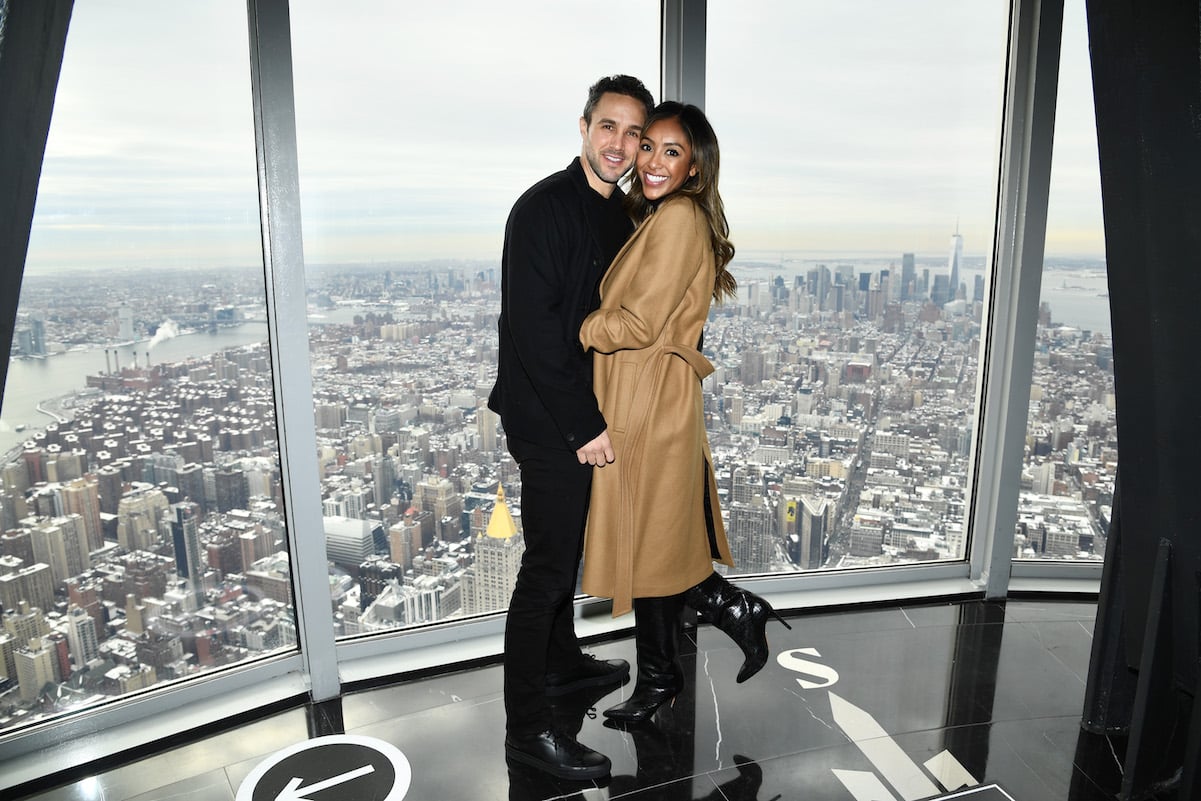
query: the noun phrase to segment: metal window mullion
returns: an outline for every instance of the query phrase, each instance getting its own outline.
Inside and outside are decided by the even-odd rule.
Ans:
[[[336,697],[340,692],[320,501],[311,366],[309,357],[290,32],[288,0],[247,0],[253,98],[268,325],[279,448],[293,592],[301,654],[314,701]]]
[[[981,363],[978,434],[973,458],[974,500],[970,517],[972,578],[984,587],[987,598],[1005,597],[1009,581],[1024,451],[1045,240],[1063,12],[1063,0],[1014,0],[1011,6],[1010,39],[1002,135],[992,281],[989,285],[986,351]]]
[[[660,100],[673,100],[694,104],[703,109],[705,102],[706,37],[707,0],[661,0]]]

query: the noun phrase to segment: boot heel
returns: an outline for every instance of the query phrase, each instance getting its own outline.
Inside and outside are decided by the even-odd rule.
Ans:
[[[604,710],[602,714],[609,720],[622,724],[634,724],[643,722],[651,718],[660,707],[666,704],[671,704],[683,689],[684,682],[682,674],[675,677],[675,682],[662,686],[638,686],[627,701]]]
[[[785,626],[787,630],[792,630],[792,626],[773,608],[768,604],[768,610],[771,615],[779,622]]]

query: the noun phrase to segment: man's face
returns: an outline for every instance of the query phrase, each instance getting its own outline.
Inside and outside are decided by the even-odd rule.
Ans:
[[[632,166],[645,120],[645,106],[630,96],[607,92],[603,94],[594,109],[590,125],[583,117],[579,123],[583,141],[582,161],[590,187],[608,197],[618,181]]]

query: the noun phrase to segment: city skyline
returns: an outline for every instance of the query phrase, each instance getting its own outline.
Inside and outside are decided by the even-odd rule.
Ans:
[[[0,633],[0,729],[296,645],[296,624],[290,608],[291,565],[275,419],[271,360],[263,338],[237,346],[204,349],[208,331],[178,336],[200,350],[182,358],[97,363],[59,421],[28,433],[29,443],[0,464],[0,596],[6,629]],[[737,300],[714,308],[706,325],[705,351],[716,368],[702,386],[714,468],[732,546],[744,571],[775,574],[963,559],[966,549],[982,314],[982,282],[962,280],[952,297],[933,301],[935,279],[947,277],[946,255],[905,272],[892,265],[816,264],[745,281]],[[325,320],[309,327],[318,474],[334,634],[346,637],[443,621],[493,609],[515,576],[520,541],[481,541],[502,489],[520,528],[520,482],[497,421],[484,405],[495,365],[499,267],[476,265],[330,270],[309,291]],[[1098,561],[1101,557],[1117,460],[1108,338],[1056,325],[1045,308],[1037,334],[1030,419],[1012,557]],[[44,334],[23,342],[89,345],[128,329],[141,338],[166,319],[206,313],[234,328],[263,327],[222,311],[258,307],[262,290],[251,277],[215,271],[112,272],[102,279],[107,295],[88,282],[34,278],[24,307],[43,316]],[[73,353],[32,360],[50,371],[72,364]]]

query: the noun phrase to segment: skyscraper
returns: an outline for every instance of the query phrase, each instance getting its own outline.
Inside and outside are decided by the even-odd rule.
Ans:
[[[403,579],[404,567],[378,554],[372,554],[360,565],[359,572],[360,600],[360,611],[364,610],[372,603],[382,596],[389,584],[400,584]]]
[[[403,417],[399,408],[393,407],[376,409],[372,417],[372,431],[377,434],[388,434],[395,435],[401,427],[403,422]]]
[[[30,322],[31,336],[32,355],[39,356],[46,356],[48,353],[46,342],[45,329],[45,324],[43,318],[39,315],[33,315]]]
[[[950,289],[949,284],[949,277],[945,274],[935,274],[930,293],[930,299],[931,303],[939,307],[943,306],[953,298],[953,294]]]
[[[10,492],[2,487],[0,487],[0,532],[6,532],[16,527],[18,518],[16,506],[16,497]]]
[[[909,300],[916,287],[915,258],[914,253],[904,253],[902,257],[902,268],[900,294],[900,298],[903,302]]]
[[[407,568],[411,566],[413,557],[420,550],[421,542],[420,526],[411,515],[407,515],[402,519],[396,522],[388,530],[389,552],[390,560]]]
[[[78,575],[91,566],[87,538],[87,532],[82,518],[76,514],[41,521],[31,528],[31,538],[35,559],[49,565],[56,584],[63,584],[70,578]]]
[[[71,481],[62,488],[64,510],[68,514],[77,514],[82,518],[86,532],[87,546],[91,551],[103,547],[103,532],[100,515],[101,511],[99,489],[99,485],[95,477],[89,476]]]
[[[121,305],[118,309],[118,339],[124,342],[131,342],[134,338],[134,330],[133,311],[128,305]]]
[[[770,571],[775,551],[775,538],[772,512],[760,495],[755,495],[747,502],[734,502],[730,504],[728,534],[733,558],[740,572],[757,573]]]
[[[172,505],[173,518],[170,524],[177,573],[188,582],[189,588],[199,604],[203,596],[203,576],[206,568],[202,561],[199,537],[199,506],[190,500]]]
[[[358,519],[366,519],[368,507],[372,504],[374,497],[373,488],[355,480],[350,486],[341,488],[333,492],[330,497],[323,500],[323,514],[327,517],[346,517]]]
[[[176,473],[176,484],[183,498],[194,502],[200,505],[202,511],[207,511],[205,505],[205,497],[202,465],[192,462],[179,467]]]
[[[949,284],[945,301],[949,302],[955,300],[958,294],[960,286],[960,272],[963,250],[963,238],[959,233],[957,224],[956,232],[951,236],[950,251],[948,259],[948,280]]]
[[[372,481],[374,502],[381,506],[391,501],[395,490],[396,476],[395,461],[392,456],[381,454],[371,458]]]
[[[823,560],[823,545],[826,533],[827,500],[808,496],[801,496],[801,516],[799,536],[799,544],[800,568],[805,569],[816,569],[821,567]]]
[[[78,606],[72,605],[67,611],[68,635],[71,656],[77,668],[82,668],[91,660],[97,658],[99,653],[99,641],[94,620],[85,610]]]
[[[106,514],[114,515],[118,514],[118,507],[123,494],[124,482],[119,468],[107,465],[96,470],[96,476],[98,484],[100,511]]]
[[[467,614],[482,613],[506,608],[515,586],[518,569],[525,549],[523,537],[518,533],[516,524],[507,505],[502,485],[498,491],[486,531],[475,539],[476,558],[473,568],[464,576],[463,611]]]
[[[251,524],[237,527],[231,524],[231,530],[238,531],[237,538],[242,569],[270,555],[275,552],[275,537],[271,530],[260,523]]]
[[[13,636],[5,632],[0,632],[0,672],[2,672],[5,678],[15,678],[16,674],[15,651],[17,643]]]
[[[831,272],[827,265],[820,264],[807,272],[807,292],[814,297],[818,308],[825,310],[826,298],[831,282]]]
[[[740,377],[744,386],[757,387],[765,378],[765,357],[763,351],[753,348],[747,348],[742,354],[740,369]]]
[[[226,465],[216,470],[214,474],[216,485],[216,495],[217,509],[223,513],[235,509],[245,509],[248,502],[248,491],[244,472],[241,468],[230,465]]]
[[[340,516],[324,516],[323,521],[326,538],[326,550],[328,559],[356,574],[360,566],[374,553],[386,553],[387,547],[382,525],[376,521],[351,518]]]
[[[128,552],[151,549],[157,536],[157,521],[170,505],[165,495],[157,489],[143,486],[139,491],[132,492],[122,497],[118,504],[118,543]]]
[[[419,509],[431,512],[435,517],[437,537],[445,541],[457,541],[460,537],[462,525],[461,520],[463,502],[461,494],[457,492],[453,483],[446,479],[435,476],[426,476],[416,487],[414,502]]]
[[[35,560],[32,542],[29,529],[17,529],[14,522],[13,527],[0,534],[0,575],[10,571],[6,567],[6,560],[15,559],[19,562],[13,563],[17,570],[23,565],[33,564]]]
[[[14,657],[20,697],[22,701],[31,702],[37,699],[46,684],[53,684],[58,680],[54,666],[54,652],[43,639],[35,638],[29,640],[26,644],[15,649]]]
[[[55,583],[50,566],[45,563],[37,562],[0,576],[0,604],[5,612],[5,628],[9,628],[11,610],[24,608],[28,614],[28,607],[34,607],[39,610],[36,614],[40,619],[44,611],[54,609],[54,591]],[[18,641],[23,641],[27,637],[17,636],[18,632],[10,631]]]
[[[493,453],[497,447],[497,437],[499,416],[487,408],[487,401],[481,401],[477,407],[477,428],[480,440],[479,445],[479,450],[484,453]]]

